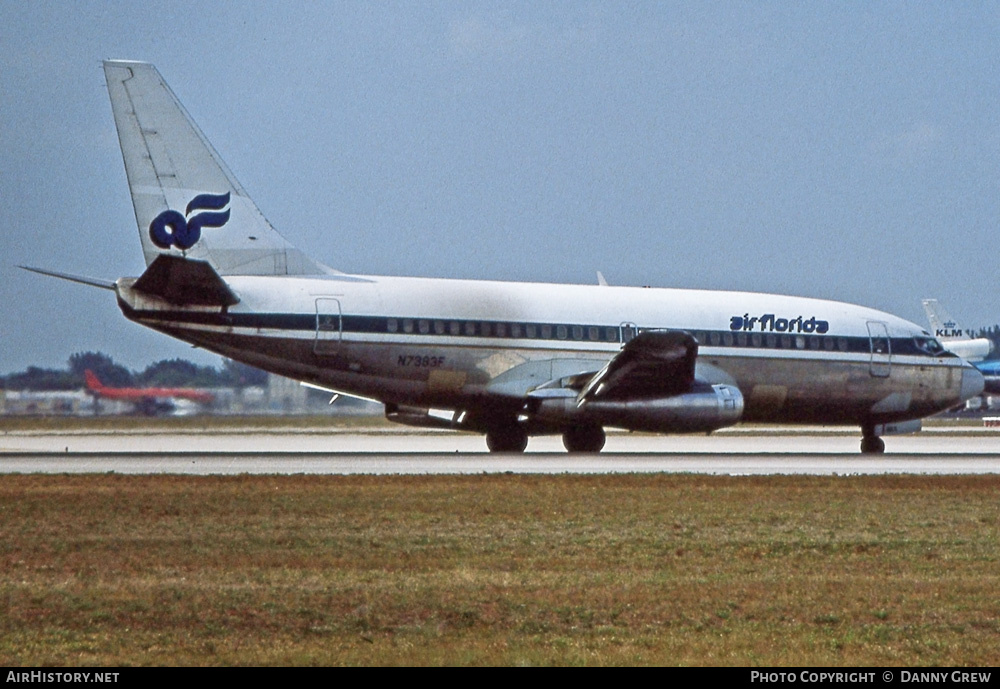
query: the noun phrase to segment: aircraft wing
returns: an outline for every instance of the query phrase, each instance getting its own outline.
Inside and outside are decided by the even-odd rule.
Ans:
[[[526,418],[542,427],[545,423],[564,425],[569,418],[578,431],[570,431],[570,446],[578,450],[593,449],[600,444],[594,426],[612,426],[656,432],[709,432],[738,423],[745,407],[742,394],[735,384],[711,380],[714,367],[707,365],[695,375],[699,344],[690,332],[675,330],[644,331],[630,341],[598,371],[585,371],[555,379],[528,391],[528,401],[524,408]]]
[[[698,344],[694,337],[686,331],[647,331],[641,333],[627,343],[615,357],[583,386],[577,398],[578,407],[593,399],[618,400],[657,397],[666,397],[687,392],[694,382]]]

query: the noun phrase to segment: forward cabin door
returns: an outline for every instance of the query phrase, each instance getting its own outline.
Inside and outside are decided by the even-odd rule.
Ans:
[[[882,322],[868,321],[867,326],[869,334],[871,355],[870,364],[870,374],[874,377],[889,377],[891,369],[891,342],[886,324]]]
[[[316,313],[316,327],[314,349],[315,354],[335,354],[339,352],[342,335],[342,316],[340,300],[335,298],[321,297],[315,299]]]

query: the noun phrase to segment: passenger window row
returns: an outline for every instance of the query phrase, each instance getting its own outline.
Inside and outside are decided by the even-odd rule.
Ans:
[[[449,335],[453,336],[510,338],[519,339],[549,339],[603,342],[619,342],[619,328],[615,327],[556,324],[517,323],[481,321],[452,321],[425,319],[389,318],[386,322],[386,332],[393,333]]]
[[[380,319],[381,327],[372,322],[364,330],[372,326],[384,332],[408,334],[551,340],[612,343],[627,342],[637,333],[648,329],[627,325],[623,326],[556,324],[486,321],[396,318]],[[879,338],[874,342],[867,336],[849,337],[828,335],[717,331],[690,331],[701,346],[811,351],[820,352],[889,353],[903,355],[946,356],[939,343],[931,338]]]
[[[724,332],[714,331],[708,332],[698,331],[693,333],[697,341],[704,346],[744,347],[778,349],[789,349],[821,351],[834,351],[847,352],[852,350],[850,339],[845,337],[779,334],[772,333],[744,332]],[[865,342],[867,348],[867,338]]]

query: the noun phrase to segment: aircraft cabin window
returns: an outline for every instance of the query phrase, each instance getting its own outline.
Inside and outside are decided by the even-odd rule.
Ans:
[[[425,320],[421,320],[418,322],[419,332],[422,334],[428,334],[430,331],[430,325],[429,321]]]
[[[828,338],[823,340],[823,345],[825,350],[829,351],[833,350],[835,346],[835,342],[831,339]]]
[[[390,317],[387,321],[387,332],[394,333],[398,331],[398,320]]]
[[[752,347],[757,348],[761,347],[762,343],[762,336],[758,333],[753,333],[751,336],[751,343]]]
[[[839,350],[843,352],[848,351],[848,340],[842,337],[837,339],[837,345]]]
[[[563,325],[558,325],[556,330],[557,338],[560,339],[565,339],[568,335],[568,331],[567,326]]]
[[[434,323],[434,329],[435,333],[440,335],[445,333],[446,327],[445,323],[437,319]]]
[[[510,332],[512,338],[522,338],[522,329],[520,324],[516,324],[511,324],[511,334]]]
[[[534,324],[527,324],[525,329],[527,338],[537,338],[537,326]]]
[[[736,341],[737,345],[743,347],[747,346],[748,340],[747,334],[742,332],[736,333]]]
[[[465,335],[470,336],[474,336],[476,333],[476,326],[474,322],[466,322],[464,327]]]
[[[552,335],[552,326],[547,324],[541,326],[541,335],[542,339],[551,339]]]
[[[798,349],[805,349],[806,345],[806,341],[804,336],[795,336],[795,347]]]
[[[734,342],[734,338],[732,333],[727,332],[722,335],[723,344],[728,347],[733,346]]]
[[[720,336],[718,332],[712,331],[714,332],[709,333],[709,341],[712,346],[718,346],[720,342]]]
[[[600,338],[600,331],[598,327],[591,326],[588,330],[588,338],[592,341],[598,341]]]
[[[573,326],[572,331],[574,341],[575,340],[583,340],[583,326]]]
[[[450,321],[449,324],[449,333],[456,336],[461,333],[461,324],[456,321]]]
[[[506,337],[507,333],[506,324],[504,323],[496,323],[496,337]]]
[[[607,342],[618,342],[618,333],[616,328],[607,327],[605,333]]]

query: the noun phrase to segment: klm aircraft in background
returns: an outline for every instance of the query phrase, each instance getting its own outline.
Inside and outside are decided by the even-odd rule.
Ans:
[[[991,394],[1000,394],[1000,360],[990,360],[988,361],[978,362],[975,366],[984,377],[984,392]]]
[[[972,363],[980,362],[991,353],[993,346],[991,340],[984,338],[974,338],[967,332],[961,328],[936,299],[923,299],[922,304],[927,315],[932,335],[938,339],[947,350]]]
[[[993,352],[993,342],[987,338],[972,338],[971,333],[962,329],[936,299],[924,299],[922,301],[932,332],[947,350],[972,363],[984,375],[984,392],[992,394],[1000,394],[1000,360],[983,360]]]
[[[104,67],[146,265],[144,274],[111,282],[46,271],[41,272],[112,290],[124,315],[131,320],[219,354],[318,387],[382,402],[388,419],[402,423],[482,433],[491,451],[523,452],[531,435],[560,434],[568,451],[597,452],[604,446],[606,427],[663,433],[709,432],[744,421],[854,425],[861,429],[863,452],[883,452],[882,435],[894,427],[915,431],[921,418],[953,407],[983,390],[983,376],[919,326],[884,312],[839,302],[756,293],[390,277],[347,274],[321,264],[290,244],[270,225],[150,63],[108,60]]]

